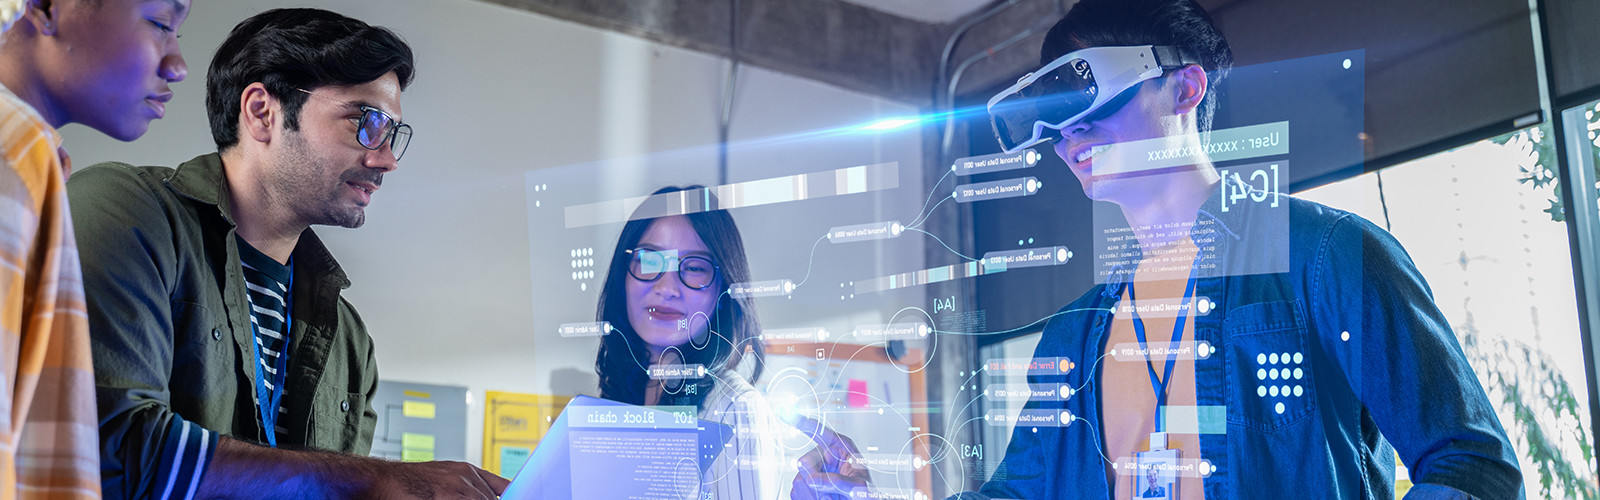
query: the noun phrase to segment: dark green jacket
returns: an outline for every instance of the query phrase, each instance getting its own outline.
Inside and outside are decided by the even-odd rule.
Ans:
[[[103,487],[106,498],[143,498],[158,496],[167,480],[161,462],[180,438],[172,423],[185,421],[245,441],[266,442],[255,406],[253,332],[221,156],[209,153],[172,169],[112,163],[95,165],[72,175],[67,187],[84,271],[100,421]],[[370,450],[377,415],[371,404],[378,380],[372,342],[354,308],[339,295],[351,283],[313,231],[305,230],[293,252],[292,322],[285,395],[287,435],[278,436],[279,446],[322,449],[364,455]]]

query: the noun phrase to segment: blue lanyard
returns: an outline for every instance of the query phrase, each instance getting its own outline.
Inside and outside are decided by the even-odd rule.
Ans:
[[[285,307],[284,326],[282,334],[284,338],[283,349],[276,361],[276,376],[274,380],[273,388],[267,396],[262,396],[262,392],[266,390],[266,372],[261,362],[260,327],[255,321],[251,322],[254,336],[251,343],[255,357],[254,364],[256,376],[256,397],[262,424],[269,446],[276,448],[276,424],[278,413],[277,409],[281,403],[286,377],[286,365],[292,327],[292,303],[291,298],[293,275],[293,265],[291,261],[288,283],[285,287],[284,297]],[[250,314],[254,315],[253,301],[246,292],[247,301],[252,307]]]
[[[1181,339],[1187,319],[1190,302],[1196,286],[1197,269],[1203,251],[1197,247],[1195,258],[1191,265],[1191,272],[1187,279],[1182,305],[1175,320],[1174,330],[1170,342],[1170,346],[1166,353],[1165,370],[1165,380],[1158,376],[1148,355],[1146,357],[1147,369],[1157,400],[1155,410],[1156,432],[1165,432],[1165,422],[1162,410],[1166,405],[1168,386],[1172,379],[1176,359],[1175,352],[1180,347]],[[1145,326],[1137,311],[1137,301],[1134,290],[1134,284],[1130,283],[1128,289],[1129,300],[1133,303],[1132,312],[1134,329],[1139,343],[1148,351],[1150,347],[1146,339]]]

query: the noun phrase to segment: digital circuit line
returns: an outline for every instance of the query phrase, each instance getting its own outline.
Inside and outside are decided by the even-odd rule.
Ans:
[[[814,259],[817,247],[822,241],[827,239],[829,235],[825,234],[817,240],[812,247],[810,255],[808,258],[808,267],[805,277],[800,282],[796,284],[794,288],[798,289],[808,281],[814,266]]]
[[[1084,422],[1084,425],[1090,425],[1090,431],[1089,433],[1093,438],[1095,442],[1095,448],[1098,454],[1100,454],[1105,462],[1109,464],[1115,463],[1109,459],[1104,453],[1103,448],[1100,443],[1098,437],[1099,433],[1089,421],[1073,414],[1073,420]]]
[[[940,469],[932,466],[944,462],[949,457],[952,452],[946,451],[941,454],[935,455],[932,442],[932,438],[936,438],[943,442],[945,446],[937,447],[938,451],[953,449],[948,438],[943,436],[927,432],[912,436],[912,441],[925,437],[929,438],[929,456],[928,465],[934,474],[937,474],[944,483],[948,491],[958,491],[960,488],[953,488],[949,480]],[[954,463],[961,468],[961,477],[966,477],[968,473],[964,462],[957,460]]]
[[[965,406],[959,411],[952,415],[957,415],[965,413],[978,399],[978,395],[975,389],[973,396]],[[974,378],[978,375],[980,370],[974,370],[971,376],[961,385],[956,394],[958,394],[969,386]],[[953,427],[947,425],[946,430],[946,434],[949,434]],[[967,425],[964,422],[962,426]]]
[[[1091,311],[1113,313],[1114,308],[1081,308],[1056,312],[1022,326],[1006,330],[985,332],[967,332],[951,330],[941,330],[930,324],[930,332],[936,334],[965,335],[977,336],[1007,334],[1027,329],[1058,316],[1066,314]],[[930,323],[935,323],[933,316],[920,307],[916,306],[906,306],[891,316],[888,324],[893,324],[901,313],[910,310],[914,310],[920,312],[929,319]]]
[[[905,425],[909,426],[913,423],[901,412],[886,401],[866,393],[862,393],[846,390],[845,394],[860,394],[880,404],[879,408],[889,408]],[[815,419],[821,424],[826,426],[828,414],[849,413],[856,413],[855,411],[837,410],[827,410],[819,408],[816,411],[820,419]],[[870,471],[889,474],[897,471],[885,468],[876,468],[863,463],[862,467]],[[830,448],[822,447],[825,453],[837,461],[842,461],[845,457],[835,456]],[[840,391],[832,390],[818,391],[818,395],[830,395]],[[921,436],[914,436],[910,439],[913,441]],[[889,413],[881,413],[882,416]],[[870,413],[879,413],[874,411]]]
[[[970,332],[950,331],[934,329],[933,332],[938,333],[957,335],[994,335],[1012,333],[1027,329],[1058,316],[1072,313],[1092,311],[1099,312],[1114,313],[1114,308],[1081,308],[1057,312],[1034,321],[1026,325],[1019,327],[1001,331],[983,332]]]
[[[946,477],[943,471],[936,467],[930,466],[929,466],[934,474],[938,475],[940,479],[944,484],[947,491],[959,491],[959,488],[957,488],[951,483],[950,478]],[[956,463],[962,470],[961,476],[964,477],[968,475],[965,462],[957,461]]]
[[[955,171],[946,171],[944,176],[931,187],[924,205],[919,211],[918,216],[914,218],[910,226],[917,226],[926,217],[931,216],[931,211],[927,208],[937,190],[938,186],[942,185],[943,181],[951,176]]]
[[[951,429],[964,427],[969,424],[978,420],[984,419],[986,416],[976,416],[978,417],[973,417],[966,421],[958,425],[952,426],[947,426],[946,434],[951,434]],[[965,409],[961,410],[965,412]]]
[[[1082,384],[1074,388],[1074,392],[1080,391],[1094,381],[1094,377],[1104,358],[1111,354],[1108,352],[1103,354],[1091,365],[1090,370]]]
[[[927,235],[937,241],[948,250],[956,255],[961,257],[970,261],[975,261],[979,259],[967,256],[953,249],[937,236],[926,231],[912,227],[906,227],[905,229],[909,231],[915,231]]]
[[[931,209],[927,213],[927,217],[919,221],[915,224],[909,225],[908,228],[913,228],[921,225],[927,222],[927,220],[931,218],[931,213],[935,210],[946,201],[954,199],[955,195],[953,192],[952,194],[948,196],[943,199]]]

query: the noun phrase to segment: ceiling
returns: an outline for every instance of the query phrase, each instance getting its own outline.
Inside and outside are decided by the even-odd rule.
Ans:
[[[976,12],[985,6],[993,3],[997,0],[842,0],[848,3],[855,4],[897,16],[929,24],[945,24],[953,22]]]

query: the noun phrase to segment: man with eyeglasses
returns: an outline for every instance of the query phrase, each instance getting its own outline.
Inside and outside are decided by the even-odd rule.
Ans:
[[[173,169],[108,163],[82,170],[68,184],[77,232],[95,235],[81,242],[100,420],[103,492],[107,498],[247,497],[496,498],[508,481],[460,462],[401,463],[368,458],[377,414],[371,404],[378,380],[371,339],[355,309],[339,295],[351,282],[309,226],[361,227],[366,206],[405,152],[412,128],[401,122],[400,92],[413,80],[412,49],[391,31],[321,9],[283,9],[265,12],[238,24],[218,50],[207,75],[207,113],[219,152],[200,156]]]

